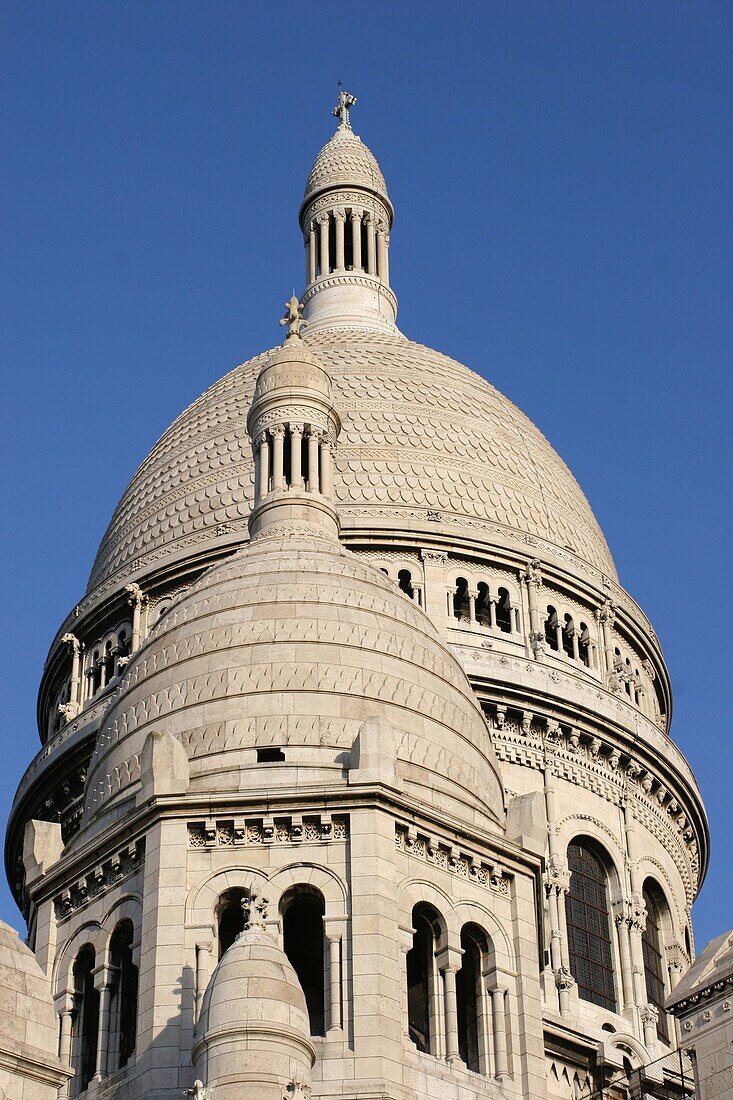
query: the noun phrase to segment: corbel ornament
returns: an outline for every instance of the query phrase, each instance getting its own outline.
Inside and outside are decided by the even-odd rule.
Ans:
[[[141,609],[147,604],[147,597],[143,592],[140,586],[133,582],[125,586],[124,591],[127,596],[127,602],[131,607]]]
[[[81,643],[75,635],[69,632],[65,632],[62,636],[60,640],[62,644],[67,644],[69,647],[73,655],[78,656],[81,651]]]
[[[524,583],[528,586],[532,585],[537,589],[541,589],[543,582],[541,568],[541,564],[539,559],[532,559],[523,570],[520,571],[519,576],[520,581]]]
[[[557,989],[561,992],[569,992],[576,984],[574,979],[568,968],[561,965],[555,972],[555,982]]]
[[[554,892],[558,897],[569,893],[570,887],[571,873],[567,864],[563,861],[554,856],[549,858],[546,871],[544,877],[545,888],[548,896]]]
[[[610,628],[614,625],[616,617],[616,605],[607,597],[602,605],[594,611],[596,621],[600,624],[606,625]]]
[[[656,1006],[650,1003],[648,1003],[641,1008],[640,1015],[641,1021],[645,1028],[650,1027],[656,1028],[659,1020],[659,1011]]]

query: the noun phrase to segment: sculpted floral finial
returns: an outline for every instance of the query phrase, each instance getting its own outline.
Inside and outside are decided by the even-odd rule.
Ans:
[[[244,915],[244,925],[243,932],[253,930],[265,930],[269,903],[267,898],[259,893],[256,883],[252,882],[241,902]]]
[[[357,101],[356,97],[349,93],[344,91],[341,83],[339,80],[339,96],[337,105],[333,109],[333,116],[339,118],[339,129],[351,130],[349,112],[351,107],[355,105]]]
[[[305,323],[303,319],[303,312],[301,304],[297,296],[294,293],[289,300],[285,303],[285,313],[280,322],[280,326],[287,326],[286,341],[292,338],[300,338],[300,332]]]

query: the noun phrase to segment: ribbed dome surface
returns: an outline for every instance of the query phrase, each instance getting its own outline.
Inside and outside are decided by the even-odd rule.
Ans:
[[[147,642],[133,657],[99,733],[87,780],[85,820],[105,814],[138,786],[141,753],[149,731],[167,731],[182,741],[191,762],[191,793],[266,790],[273,784],[314,789],[346,783],[345,762],[364,724],[375,722],[395,744],[385,768],[401,762],[400,778],[422,804],[486,824],[503,821],[504,795],[487,727],[464,672],[427,615],[376,568],[331,538],[310,533],[300,525],[283,525],[281,534],[258,537],[247,547],[204,574],[156,626]],[[277,776],[256,764],[256,748],[285,747],[285,760],[277,765]]]
[[[465,534],[486,546],[520,543],[523,554],[535,555],[558,546],[615,579],[615,570],[605,539],[576,480],[542,434],[510,401],[472,371],[444,355],[394,334],[333,328],[305,337],[333,381],[333,399],[344,423],[335,457],[335,500],[345,532],[371,528]],[[112,578],[115,586],[167,561],[184,557],[223,537],[246,539],[252,492],[253,460],[245,423],[256,379],[267,352],[230,372],[180,415],[140,467],[121,500],[101,544],[89,581],[90,590]]]
[[[372,152],[350,129],[340,127],[320,151],[315,159],[307,180],[304,197],[304,203],[321,191],[335,186],[364,187],[376,193],[384,198],[388,197],[385,179]]]

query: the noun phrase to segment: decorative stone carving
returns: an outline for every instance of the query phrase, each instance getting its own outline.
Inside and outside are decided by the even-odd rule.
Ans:
[[[285,303],[285,313],[279,322],[281,326],[287,326],[286,341],[295,338],[299,338],[304,325],[303,310],[300,301],[296,295],[292,295],[290,299]]]

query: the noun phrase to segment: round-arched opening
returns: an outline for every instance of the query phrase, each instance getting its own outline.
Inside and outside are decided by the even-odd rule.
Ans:
[[[243,902],[248,893],[244,887],[235,887],[221,893],[216,909],[216,918],[218,933],[218,956],[220,960],[228,948],[233,944],[237,937],[244,930],[244,917]]]
[[[113,985],[110,1003],[108,1060],[110,1073],[123,1068],[131,1058],[136,1046],[138,983],[138,969],[133,960],[133,947],[134,931],[132,922],[125,918],[116,927],[110,942],[110,961],[113,977]]]
[[[325,902],[322,894],[314,888],[306,885],[297,885],[287,892],[281,901],[280,910],[282,921],[284,950],[297,976],[304,994],[308,1011],[311,1035],[320,1036],[325,1034],[325,947],[324,926]]]
[[[570,888],[566,898],[566,918],[571,972],[576,980],[580,997],[610,1011],[617,1011],[608,891],[608,858],[594,841],[584,836],[576,839],[568,846],[567,857],[570,873]]]
[[[424,1053],[434,1053],[436,1028],[437,975],[435,969],[435,954],[440,933],[440,917],[432,907],[424,903],[418,903],[412,910],[413,939],[411,948],[406,957],[406,971],[408,1006],[408,1026],[410,1038],[418,1050]]]

